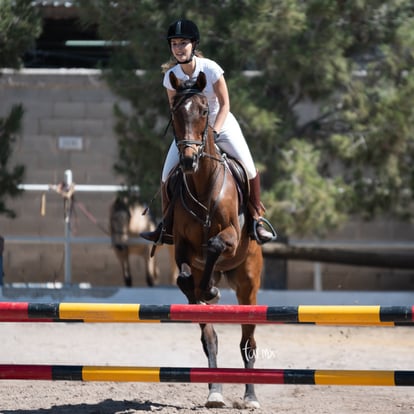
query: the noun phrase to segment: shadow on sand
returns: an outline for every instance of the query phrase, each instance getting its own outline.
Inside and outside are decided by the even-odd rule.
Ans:
[[[35,409],[23,410],[19,409],[5,410],[0,410],[0,414],[124,414],[128,414],[135,411],[151,412],[160,410],[164,408],[170,408],[176,410],[183,408],[174,405],[162,404],[149,401],[140,402],[138,401],[117,401],[110,399],[108,399],[101,402],[93,404],[81,403],[83,404],[70,404],[58,405],[45,409]]]

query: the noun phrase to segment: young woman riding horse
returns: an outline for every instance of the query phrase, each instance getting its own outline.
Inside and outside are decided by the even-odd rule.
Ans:
[[[191,20],[178,20],[170,25],[167,35],[167,40],[174,59],[162,66],[165,71],[163,84],[167,91],[169,102],[171,107],[176,92],[170,83],[169,76],[172,71],[179,80],[195,80],[201,71],[206,75],[206,86],[203,92],[209,100],[209,117],[208,121],[214,132],[216,144],[229,156],[240,161],[244,166],[247,172],[250,190],[249,203],[249,211],[253,219],[251,234],[261,244],[275,240],[276,236],[275,232],[266,230],[262,223],[268,223],[262,216],[265,210],[260,200],[260,177],[257,171],[249,149],[240,127],[235,117],[230,111],[230,101],[223,69],[215,62],[202,56],[197,49],[200,39],[198,27]],[[167,155],[162,172],[161,187],[163,219],[155,231],[143,233],[142,237],[157,244],[168,243],[173,243],[172,226],[172,218],[168,211],[170,201],[165,186],[167,179],[180,160],[177,147],[173,141]]]
[[[263,258],[260,244],[275,239],[275,234],[268,232],[261,223],[264,219],[260,216],[263,210],[259,197],[259,178],[237,121],[229,111],[228,92],[221,68],[215,62],[196,56],[195,50],[199,40],[198,28],[189,20],[179,20],[171,25],[168,31],[168,40],[173,54],[178,63],[165,74],[164,81],[170,102],[174,141],[169,150],[162,177],[164,221],[155,232],[143,234],[145,238],[159,243],[174,242],[176,263],[181,272],[176,282],[191,303],[204,303],[218,300],[219,292],[216,286],[221,276],[225,275],[229,284],[235,290],[239,305],[255,305],[263,264]],[[255,325],[242,325],[240,351],[246,368],[253,368],[255,362],[256,342],[254,337]],[[210,368],[217,368],[217,335],[212,324],[200,324],[202,345]],[[209,384],[208,407],[220,407],[224,405],[221,383]],[[259,407],[253,384],[245,384],[244,404],[247,409]],[[243,199],[243,190],[239,190],[239,184],[243,184],[243,179],[235,180],[236,174],[244,177],[244,183],[250,182],[250,200]],[[244,167],[233,168],[224,153],[241,161]],[[257,241],[251,237],[248,223],[252,222],[252,216],[257,224],[256,229]],[[246,215],[247,205],[251,205],[250,213]],[[176,186],[169,193],[170,186]],[[172,199],[169,204],[168,193]]]

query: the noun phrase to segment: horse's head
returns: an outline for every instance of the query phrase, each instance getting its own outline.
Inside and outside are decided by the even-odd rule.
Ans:
[[[171,71],[170,80],[172,85],[176,91],[172,108],[172,121],[175,141],[180,154],[180,166],[183,172],[187,174],[197,171],[200,157],[202,156],[206,142],[208,131],[208,117],[209,111],[207,98],[202,92],[206,85],[206,78],[203,72],[200,73],[195,81],[188,81],[184,82],[177,79],[175,75]]]

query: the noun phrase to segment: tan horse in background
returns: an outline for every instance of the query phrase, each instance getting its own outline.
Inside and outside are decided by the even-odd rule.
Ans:
[[[159,263],[163,249],[159,249],[157,253],[154,257],[150,258],[151,245],[147,243],[138,242],[139,234],[144,231],[152,231],[155,227],[154,221],[147,215],[143,214],[145,208],[139,201],[130,199],[127,197],[117,197],[110,207],[110,231],[112,247],[121,266],[124,283],[128,287],[132,287],[132,277],[130,265],[130,256],[135,255],[140,256],[144,262],[145,278],[147,285],[152,287],[158,284],[160,276]],[[174,259],[174,246],[168,246],[169,273],[169,283],[175,284],[178,272]]]

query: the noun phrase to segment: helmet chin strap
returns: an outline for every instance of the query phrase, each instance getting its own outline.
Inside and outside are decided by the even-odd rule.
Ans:
[[[188,60],[184,61],[180,61],[176,60],[178,64],[186,64],[192,62],[194,56],[193,52],[192,54]]]
[[[195,54],[195,47],[193,47],[192,50],[191,55],[189,59],[185,61],[179,61],[176,59],[177,64],[187,64],[191,62],[192,62],[193,58]]]

